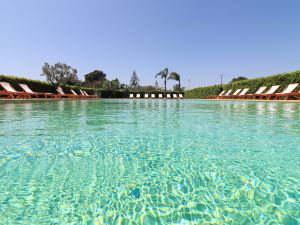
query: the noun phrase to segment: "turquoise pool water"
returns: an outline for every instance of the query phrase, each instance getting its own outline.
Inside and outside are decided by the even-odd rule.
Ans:
[[[83,100],[81,101],[61,101],[0,105],[0,224],[300,224],[300,104],[294,103],[254,102],[225,102],[181,100]]]

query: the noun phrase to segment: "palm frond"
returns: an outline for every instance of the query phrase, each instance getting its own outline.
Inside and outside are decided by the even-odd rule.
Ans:
[[[155,78],[158,78],[156,77],[161,76],[162,79],[163,77],[163,71],[160,71],[160,72],[156,74]]]
[[[175,72],[171,72],[168,77],[168,80],[171,80],[180,81],[180,75],[179,74]]]
[[[168,68],[164,68],[166,69],[160,71],[160,72],[156,74],[155,78],[157,78],[159,75],[161,78],[162,79],[166,79],[168,75]]]

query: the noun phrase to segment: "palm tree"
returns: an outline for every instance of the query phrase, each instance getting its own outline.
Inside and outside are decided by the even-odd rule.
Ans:
[[[181,89],[180,76],[179,74],[175,72],[171,72],[168,77],[167,79],[170,80],[174,80],[179,82],[179,89]]]
[[[168,73],[169,75],[168,68],[163,69],[165,70],[161,70],[158,74],[157,73],[155,77],[156,79],[159,75],[161,78],[162,79],[164,79],[164,85],[165,91],[166,93],[166,88]]]

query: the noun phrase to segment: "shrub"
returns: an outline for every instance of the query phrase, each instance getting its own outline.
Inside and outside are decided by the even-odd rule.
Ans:
[[[227,84],[222,85],[218,85],[205,87],[201,87],[186,91],[185,93],[185,97],[188,98],[207,98],[207,96],[214,95],[218,95],[222,90],[226,90],[226,91],[231,89],[234,90],[241,88],[250,88],[249,93],[255,93],[259,87],[264,86],[270,87],[274,85],[281,85],[277,92],[283,91],[286,87],[288,85],[292,83],[300,83],[300,71],[294,71],[294,72],[279,74],[262,78],[251,79],[239,81]],[[300,88],[299,86],[298,89]]]

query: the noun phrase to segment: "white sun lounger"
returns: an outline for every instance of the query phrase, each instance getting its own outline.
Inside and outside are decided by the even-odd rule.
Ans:
[[[82,91],[86,97],[87,96],[89,98],[96,98],[96,96],[94,95],[89,95],[86,91]]]
[[[182,94],[179,94],[179,98],[184,98]]]
[[[293,92],[291,91],[294,91],[298,85],[298,83],[293,83],[295,84],[289,84],[286,89],[282,92],[280,93],[275,93],[279,95],[282,94],[288,94]]]
[[[262,86],[264,87],[260,87],[254,94],[246,94],[245,97],[248,98],[254,98],[259,95],[263,93],[267,88],[266,86]]]
[[[272,94],[281,86],[279,85],[275,85],[277,86],[273,86],[264,94]]]
[[[163,98],[163,95],[161,94],[159,94],[159,98]]]
[[[155,98],[155,94],[151,94],[151,98]]]
[[[243,89],[238,95],[237,98],[243,98],[247,95],[246,94],[249,90],[249,88],[247,88]]]
[[[294,84],[289,84],[284,91],[280,93],[276,93],[273,95],[275,100],[277,100],[281,97],[284,97],[285,101],[286,100],[290,99],[288,98],[293,96],[295,97],[299,97],[300,96],[300,92],[293,92],[298,86],[300,84],[296,83],[292,83]]]
[[[233,90],[228,90],[225,95],[218,96],[217,98],[221,98],[222,99],[226,97],[227,96],[229,96],[232,91]]]
[[[173,94],[173,98],[178,98],[177,95],[178,94]]]
[[[37,97],[42,96],[46,98],[50,97],[51,98],[55,98],[59,96],[57,94],[49,93],[36,92],[32,91],[32,89],[26,84],[19,84],[19,85],[25,92],[29,94],[33,94],[37,96]]]
[[[136,94],[136,98],[140,98],[140,94]]]
[[[167,94],[167,98],[171,98],[171,95],[169,94]]]
[[[149,95],[148,94],[144,94],[144,98],[147,98],[145,99],[149,98]]]
[[[267,87],[265,85],[264,87],[260,87],[255,94],[261,94],[265,91]]]
[[[75,91],[71,89],[72,94],[77,97],[80,98],[84,98],[86,96],[80,95],[78,95]]]
[[[19,85],[25,92],[34,94],[36,92],[34,92],[29,88],[27,84],[19,84]]]
[[[91,96],[85,91],[83,91],[86,96]]]
[[[229,90],[225,95],[225,96],[229,96],[232,91],[233,90]]]
[[[225,90],[224,90],[217,96],[222,96],[225,92]]]
[[[223,98],[228,98],[233,99],[234,98],[240,93],[241,89],[237,89],[233,94],[225,97]]]
[[[206,97],[209,99],[214,99],[219,97],[220,96],[224,96],[222,95],[226,92],[225,91],[224,89],[219,95],[211,95]]]
[[[65,94],[61,87],[57,87],[56,89],[59,94],[64,95],[65,95]]]
[[[19,92],[15,90],[9,83],[5,82],[0,82],[0,84],[6,91],[11,92],[17,93]]]
[[[134,96],[135,95],[131,94],[130,93],[129,98],[134,98]]]
[[[16,91],[9,83],[5,82],[0,82],[0,87],[1,85],[4,90],[2,91],[0,91],[0,96],[5,96],[9,98],[31,98],[32,96],[36,96],[36,94],[29,93]]]
[[[88,98],[88,96],[86,95],[84,91],[80,90],[80,95],[79,96],[84,98]]]
[[[237,95],[241,96],[245,95],[249,90],[249,88],[246,88],[244,89]]]
[[[271,95],[275,93],[275,91],[281,86],[279,85],[274,85],[276,86],[272,86],[266,93],[258,95],[260,100],[264,98],[264,97],[268,100],[270,99]]]
[[[242,89],[238,89],[231,95],[234,96],[235,96],[239,94],[241,90]]]
[[[62,88],[61,87],[57,87],[56,89],[59,94],[60,97],[74,98],[75,96],[72,94],[65,94]]]
[[[77,96],[78,94],[73,90],[71,90],[72,93]]]

